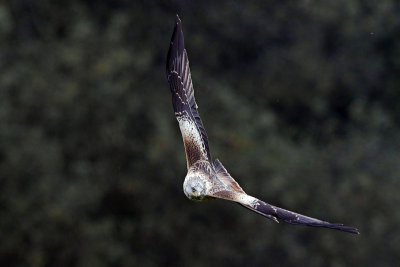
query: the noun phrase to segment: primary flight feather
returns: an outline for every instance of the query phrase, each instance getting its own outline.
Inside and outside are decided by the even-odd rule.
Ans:
[[[271,205],[249,195],[245,193],[238,183],[233,179],[219,160],[212,161],[210,154],[207,135],[199,115],[197,104],[195,100],[192,80],[189,66],[189,62],[184,43],[181,21],[177,15],[173,33],[168,53],[166,69],[167,73],[167,77],[172,95],[172,102],[174,111],[182,134],[186,155],[188,171],[183,186],[184,193],[190,199],[196,201],[201,201],[212,198],[216,198],[228,200],[236,202],[249,209],[276,222],[282,220],[291,224],[330,228],[352,233],[358,234],[357,229],[336,223],[331,223],[299,214]]]

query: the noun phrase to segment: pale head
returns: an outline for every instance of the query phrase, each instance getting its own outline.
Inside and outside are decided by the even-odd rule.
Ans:
[[[206,196],[207,192],[206,185],[203,179],[198,176],[200,175],[194,174],[188,174],[185,179],[183,186],[183,189],[186,196],[190,199],[195,201],[199,201],[203,200]]]

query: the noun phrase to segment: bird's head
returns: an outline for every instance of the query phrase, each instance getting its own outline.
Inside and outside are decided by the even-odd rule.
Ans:
[[[204,182],[200,177],[194,175],[192,176],[187,176],[185,180],[184,185],[183,187],[185,195],[190,199],[196,201],[202,201],[206,196],[206,186]]]

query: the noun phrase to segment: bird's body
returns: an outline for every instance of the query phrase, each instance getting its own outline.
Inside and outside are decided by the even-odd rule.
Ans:
[[[186,152],[187,166],[188,171],[183,186],[184,193],[190,199],[194,201],[201,201],[218,198],[236,202],[249,209],[276,222],[280,219],[291,224],[297,224],[330,228],[358,234],[357,229],[339,224],[331,223],[292,212],[266,203],[245,193],[238,183],[233,179],[219,160],[212,161],[209,149],[208,138],[198,112],[198,107],[195,100],[193,86],[189,67],[189,63],[186,51],[184,47],[184,41],[181,22],[177,16],[173,34],[167,58],[167,77],[172,95],[172,101],[174,110],[182,135]]]

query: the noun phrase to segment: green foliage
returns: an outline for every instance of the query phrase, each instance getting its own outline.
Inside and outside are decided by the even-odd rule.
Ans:
[[[399,4],[395,0],[372,1],[349,0],[329,1],[170,1],[34,1],[0,2],[0,266],[200,266],[213,265],[224,266],[391,266],[400,261],[399,195],[400,157],[400,104],[400,35]],[[316,217],[358,227],[362,235],[356,236],[328,230],[275,224],[228,202],[218,201],[196,204],[187,200],[181,189],[186,170],[183,145],[172,110],[165,72],[165,60],[176,12],[182,19],[199,109],[209,137],[212,156],[218,157],[248,193],[285,208]]]

